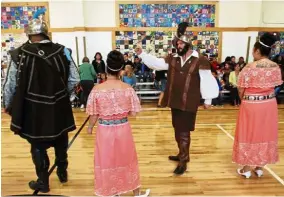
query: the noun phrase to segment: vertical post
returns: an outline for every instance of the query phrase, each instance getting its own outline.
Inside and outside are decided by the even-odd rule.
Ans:
[[[215,27],[219,27],[219,1],[218,1],[216,2],[215,3]]]
[[[120,20],[119,5],[121,3],[117,0],[115,0],[115,19],[116,27],[120,27]]]
[[[219,37],[218,50],[218,62],[221,62],[222,60],[222,33],[224,32],[220,31],[219,33]]]
[[[116,34],[115,36],[116,32],[114,29],[112,32],[112,49],[115,50],[116,48]]]
[[[86,37],[84,35],[83,39],[84,51],[84,57],[87,57],[86,46]]]
[[[78,41],[78,37],[77,36],[75,37],[76,49],[77,61],[77,65],[79,65],[79,52]]]
[[[246,57],[246,61],[248,64],[249,58],[249,54],[250,46],[251,36],[248,37],[247,50]]]

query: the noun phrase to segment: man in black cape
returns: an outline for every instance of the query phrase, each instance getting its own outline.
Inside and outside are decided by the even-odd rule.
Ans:
[[[5,112],[11,115],[11,130],[17,135],[25,139],[30,143],[32,159],[35,166],[36,172],[38,179],[29,183],[30,188],[44,193],[49,192],[49,180],[48,171],[50,163],[47,153],[47,148],[54,147],[57,167],[57,172],[60,182],[68,182],[67,169],[68,163],[67,159],[68,137],[68,133],[76,129],[71,104],[69,98],[70,92],[79,81],[79,77],[78,70],[70,55],[70,51],[62,45],[51,42],[49,38],[47,25],[44,21],[44,17],[45,9],[37,11],[25,30],[29,40],[18,48],[10,52],[11,60],[3,89],[3,100]]]

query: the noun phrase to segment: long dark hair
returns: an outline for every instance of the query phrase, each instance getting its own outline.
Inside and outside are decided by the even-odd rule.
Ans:
[[[100,60],[102,60],[103,59],[101,53],[99,52],[97,52],[94,57],[94,60],[96,60],[96,56],[99,55],[100,55]]]

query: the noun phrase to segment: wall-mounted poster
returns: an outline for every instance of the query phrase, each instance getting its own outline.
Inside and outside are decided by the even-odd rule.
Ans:
[[[273,58],[277,55],[281,55],[284,56],[284,32],[270,32],[275,35],[278,41],[275,44],[271,51],[271,55],[270,53],[271,58]],[[259,35],[259,39],[265,32],[259,32],[258,37]]]
[[[24,29],[28,24],[28,22],[31,18],[32,20],[33,15],[37,10],[46,7],[44,6],[16,6],[10,7],[5,6],[1,7],[1,29]]]
[[[172,41],[176,32],[142,31],[116,31],[116,49],[124,53],[134,53],[134,49],[138,43],[143,46],[141,47],[149,53],[155,54],[157,56],[163,56],[167,54],[172,48]],[[209,54],[211,56],[218,57],[219,36],[219,32],[209,32],[204,31],[200,32],[185,32],[192,37],[192,41],[193,49],[197,50],[201,53],[205,54]]]
[[[177,27],[178,24],[184,21],[189,23],[191,27],[215,27],[216,15],[216,4],[153,4],[119,4],[119,15],[120,27]]]

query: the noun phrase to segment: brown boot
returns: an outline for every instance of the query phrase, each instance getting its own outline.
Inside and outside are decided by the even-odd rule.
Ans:
[[[187,169],[187,163],[189,160],[189,156],[190,138],[190,133],[188,132],[180,132],[179,135],[179,142],[180,152],[179,159],[179,163],[177,167],[174,172],[177,175],[182,175]]]
[[[175,161],[179,161],[180,152],[179,139],[179,133],[175,131],[175,139],[177,143],[179,150],[179,152],[177,156],[169,156],[169,160]]]

